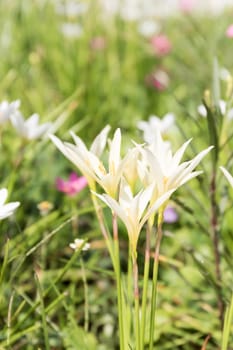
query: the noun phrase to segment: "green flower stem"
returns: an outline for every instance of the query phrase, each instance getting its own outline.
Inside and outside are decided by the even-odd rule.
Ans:
[[[154,335],[155,315],[156,307],[157,287],[158,272],[159,262],[159,256],[160,248],[163,232],[162,233],[163,214],[165,207],[161,208],[158,215],[157,236],[155,247],[154,258],[153,272],[152,291],[151,307],[150,324],[150,333],[149,346],[149,350],[153,350],[154,348]]]
[[[222,296],[222,281],[221,266],[220,261],[221,259],[220,254],[220,250],[219,246],[220,246],[219,238],[220,234],[219,230],[218,215],[219,209],[217,204],[216,195],[216,170],[214,167],[213,170],[210,186],[210,190],[211,212],[211,229],[214,255],[215,265],[215,270],[216,278],[218,285],[217,295],[218,301],[217,299],[218,304],[219,318],[221,326],[223,327],[224,319],[223,321],[224,308],[224,304]]]
[[[102,210],[98,203],[96,196],[92,193],[92,190],[95,191],[95,186],[92,186],[91,189],[91,196],[92,200],[95,210],[100,227],[102,233],[106,243],[111,259],[112,262],[114,266],[114,270],[115,268],[115,261],[112,243],[111,237],[110,237],[107,229],[104,222],[104,219]]]
[[[74,239],[78,234],[79,224],[78,226],[79,216],[76,207],[76,198],[68,198],[70,202],[72,217],[73,218],[71,222],[72,228],[72,235]]]
[[[127,281],[127,302],[126,306],[127,308],[127,325],[129,325],[128,329],[127,330],[127,339],[130,339],[131,332],[130,334],[131,327],[130,327],[132,320],[132,313],[131,311],[134,300],[133,295],[133,283],[132,279],[133,271],[132,261],[131,252],[131,248],[129,244],[128,251],[128,262]]]
[[[104,223],[103,213],[101,208],[98,203],[96,196],[91,192],[91,194],[92,202],[93,202],[96,213],[99,223],[101,230],[102,233],[106,241],[110,240],[109,239],[108,231]],[[90,189],[93,190],[93,188]],[[94,189],[95,191],[95,188]]]
[[[113,212],[113,236],[114,240],[112,245],[112,240],[104,223],[104,219],[102,210],[98,203],[96,196],[94,195],[92,191],[96,192],[95,191],[95,185],[91,186],[91,195],[94,206],[99,223],[101,231],[105,240],[113,265],[116,278],[117,290],[118,317],[120,338],[120,350],[127,350],[127,343],[126,339],[124,335],[123,310],[123,296],[121,282],[120,262],[119,255],[119,249],[118,230],[117,217]]]
[[[82,277],[84,288],[84,328],[85,332],[88,332],[89,326],[89,308],[88,291],[88,286],[85,269],[84,263],[82,257],[80,259],[81,264],[82,276]]]
[[[141,349],[140,338],[140,328],[139,309],[139,295],[138,276],[138,268],[137,259],[134,255],[133,257],[133,272],[134,290],[134,307],[135,325],[135,332],[136,346],[136,350],[140,350]]]
[[[226,350],[228,349],[228,345],[230,333],[231,327],[233,320],[233,293],[232,293],[230,305],[227,308],[225,313],[224,322],[223,333],[222,337],[222,341],[221,350]]]
[[[150,260],[150,243],[151,231],[152,227],[148,221],[146,235],[145,261],[144,266],[143,288],[142,297],[141,323],[141,332],[140,336],[141,342],[141,349],[145,348],[144,347],[145,339],[144,340],[145,334],[146,314],[146,305],[147,301],[148,285],[149,274]]]
[[[113,233],[114,243],[114,257],[115,259],[114,268],[116,276],[117,292],[118,317],[120,338],[120,350],[122,350],[127,349],[127,345],[125,337],[124,327],[123,308],[123,297],[121,279],[120,259],[119,252],[119,246],[118,231],[117,216],[114,212],[112,218]]]

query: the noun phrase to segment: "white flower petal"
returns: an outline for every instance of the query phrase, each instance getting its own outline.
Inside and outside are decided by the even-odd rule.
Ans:
[[[173,158],[173,164],[177,167],[180,162],[182,158],[187,147],[192,140],[193,139],[190,139],[184,143],[178,150],[174,155]]]
[[[205,106],[203,105],[199,105],[197,108],[199,114],[203,117],[207,117],[207,111]]]
[[[231,174],[229,173],[227,169],[226,169],[222,166],[220,166],[220,168],[223,173],[228,181],[233,188],[233,178]]]
[[[115,133],[113,139],[110,146],[109,159],[109,170],[112,174],[116,173],[118,167],[120,162],[120,158],[121,142],[121,132],[119,128],[115,131]]]
[[[106,145],[107,140],[107,136],[109,132],[110,128],[110,127],[108,124],[96,137],[93,142],[90,148],[90,151],[93,153],[98,157],[100,157],[101,156]]]

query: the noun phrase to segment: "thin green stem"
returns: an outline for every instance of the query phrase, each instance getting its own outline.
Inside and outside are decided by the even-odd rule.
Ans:
[[[118,226],[117,221],[117,215],[113,212],[112,226],[113,224],[113,245],[107,229],[104,222],[104,219],[102,210],[98,203],[96,196],[91,191],[91,195],[94,206],[101,230],[101,231],[106,242],[113,265],[116,278],[117,290],[117,296],[118,314],[120,345],[120,350],[127,350],[127,342],[125,336],[124,330],[123,307],[123,297],[121,281],[120,259],[119,252]],[[91,190],[95,190],[95,188],[91,188]]]
[[[151,230],[152,228],[148,221],[146,235],[146,237],[145,260],[144,265],[143,288],[142,297],[141,326],[141,335],[140,333],[141,341],[141,349],[145,348],[144,347],[145,339],[144,340],[145,334],[146,314],[146,305],[147,301],[148,285],[149,274],[150,262],[150,244]]]
[[[115,259],[114,268],[116,276],[117,292],[118,317],[119,326],[119,330],[120,336],[119,334],[120,342],[120,350],[122,350],[126,349],[126,342],[124,329],[123,308],[122,290],[121,277],[120,260],[119,249],[118,228],[117,220],[117,216],[114,212],[113,214],[112,221],[113,230],[114,244],[114,257]]]
[[[88,292],[88,287],[87,280],[86,276],[84,263],[82,258],[80,258],[81,264],[82,273],[82,277],[84,288],[84,329],[87,333],[88,332],[89,326],[89,309]]]
[[[104,223],[103,213],[101,208],[98,203],[96,196],[91,192],[91,194],[92,202],[93,202],[97,217],[100,225],[101,231],[106,241],[110,240],[109,239],[108,231]]]
[[[39,279],[38,275],[35,272],[35,279],[37,284],[40,301],[41,307],[42,326],[42,327],[44,335],[44,341],[45,349],[48,350],[50,349],[49,338],[48,328],[47,324],[45,308],[43,296],[43,292]]]
[[[222,296],[222,278],[220,262],[221,258],[220,256],[219,241],[219,237],[220,233],[219,230],[218,215],[219,211],[216,199],[216,172],[214,168],[213,170],[212,177],[210,185],[210,189],[211,211],[211,224],[212,238],[214,255],[215,263],[215,269],[216,279],[218,286],[217,295],[218,301],[217,299],[218,304],[219,318],[221,326],[223,329],[223,324],[224,304]]]
[[[16,291],[13,291],[10,298],[8,310],[7,319],[7,346],[10,346],[11,328],[12,311],[13,302],[15,293],[15,292]]]
[[[222,337],[222,341],[221,350],[227,350],[229,341],[230,331],[233,319],[233,293],[232,293],[230,305],[227,308],[225,313],[224,322],[223,333]]]
[[[132,261],[131,252],[131,248],[129,244],[128,251],[128,261],[127,288],[127,305],[126,303],[127,309],[127,323],[128,327],[127,332],[127,339],[130,339],[131,329],[132,316],[132,312],[131,311],[134,300],[133,295],[133,283],[132,279],[133,271]]]
[[[159,263],[159,255],[161,242],[163,234],[162,229],[163,217],[163,213],[164,209],[161,209],[159,213],[158,218],[157,235],[155,247],[154,258],[153,272],[152,291],[151,305],[150,326],[150,333],[149,346],[149,350],[153,350],[154,348],[154,334],[155,316],[156,308],[157,288],[158,271]]]
[[[137,258],[135,257],[133,257],[133,272],[134,290],[134,307],[135,325],[135,332],[136,346],[136,350],[140,350],[141,349],[140,338],[140,327],[139,308],[139,295],[138,276],[138,269]]]
[[[95,210],[100,227],[101,231],[106,243],[113,265],[115,264],[115,259],[113,250],[111,237],[109,235],[108,230],[105,225],[104,220],[102,209],[99,205],[99,204],[95,195],[91,192],[91,196],[92,200]],[[91,190],[95,190],[95,187],[92,187]],[[115,266],[114,266],[114,270],[115,268]]]

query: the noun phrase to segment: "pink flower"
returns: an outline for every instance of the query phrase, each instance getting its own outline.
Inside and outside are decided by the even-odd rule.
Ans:
[[[169,206],[164,210],[164,222],[167,223],[174,223],[178,221],[178,215],[176,211],[173,207]]]
[[[170,80],[169,76],[168,76],[167,72],[162,69],[158,69],[158,70],[148,75],[145,80],[147,84],[148,85],[154,88],[159,91],[163,91],[169,86]]]
[[[226,36],[229,38],[233,38],[233,24],[232,24],[227,28],[226,32]]]
[[[90,45],[91,49],[95,51],[101,51],[105,49],[106,45],[106,41],[104,37],[98,36],[96,37],[95,37],[91,40]]]
[[[78,193],[85,187],[87,186],[87,181],[85,177],[83,176],[77,176],[77,174],[73,172],[72,172],[69,177],[67,181],[66,181],[61,178],[57,178],[56,181],[56,188],[60,191],[65,193],[69,196],[73,196]]]
[[[181,11],[185,12],[186,13],[192,12],[193,9],[195,4],[195,0],[180,0],[179,6],[180,6]]]
[[[159,34],[161,35],[153,36],[150,41],[153,49],[157,56],[162,56],[166,55],[171,51],[172,47],[171,43],[167,36],[163,34]]]

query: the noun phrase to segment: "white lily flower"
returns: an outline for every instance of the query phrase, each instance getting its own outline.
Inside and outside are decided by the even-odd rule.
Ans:
[[[8,121],[11,115],[15,113],[18,109],[20,105],[20,100],[17,100],[10,103],[6,101],[4,101],[1,103],[0,104],[0,124],[3,124]]]
[[[203,158],[214,146],[211,146],[201,152],[191,160],[180,163],[185,151],[191,140],[186,141],[176,152],[173,156],[171,146],[167,142],[162,139],[161,133],[157,131],[156,141],[152,144],[145,148],[140,148],[142,156],[142,160],[138,162],[139,166],[138,171],[142,182],[147,186],[155,180],[157,184],[157,188],[155,194],[156,196],[161,195],[165,192],[172,189],[175,190],[188,181],[202,173],[202,171],[193,171]]]
[[[220,168],[223,173],[228,181],[233,188],[233,178],[231,174],[222,166],[220,166]]]
[[[139,129],[143,131],[143,138],[145,142],[149,143],[149,144],[153,142],[156,136],[156,131],[159,130],[163,136],[164,135],[168,132],[168,131],[174,127],[175,123],[175,118],[174,114],[170,113],[167,113],[162,119],[154,115],[150,116],[148,121],[139,121],[137,125]]]
[[[158,33],[160,29],[160,24],[154,20],[148,19],[144,19],[146,20],[141,21],[138,26],[138,32],[142,35],[148,38],[149,38]]]
[[[16,130],[24,139],[29,140],[37,139],[46,134],[51,126],[51,123],[46,123],[39,125],[39,116],[38,114],[34,114],[30,116],[27,120],[25,120],[20,112],[16,112],[10,117],[12,124],[15,128]]]
[[[79,38],[81,37],[83,33],[83,29],[82,26],[76,23],[72,23],[66,22],[67,23],[63,23],[61,27],[61,31],[66,38],[74,39]]]
[[[95,172],[96,169],[98,173],[102,173],[105,171],[102,163],[99,158],[102,154],[106,145],[107,140],[107,136],[111,126],[106,126],[97,136],[94,140],[89,150],[87,148],[83,141],[78,136],[71,132],[75,144],[73,144],[66,142],[63,143],[60,139],[53,135],[49,135],[51,139],[58,149],[81,171],[86,178],[91,188],[94,182],[99,180]]]
[[[88,9],[88,5],[86,3],[73,1],[69,1],[64,4],[62,3],[58,3],[55,8],[57,13],[60,15],[65,15],[69,17],[76,17],[82,15],[86,13]]]
[[[173,191],[170,191],[157,198],[151,205],[151,198],[153,194],[154,188],[154,184],[149,185],[145,190],[142,190],[134,196],[132,192],[130,187],[124,179],[122,179],[118,201],[106,194],[101,194],[103,195],[96,194],[103,202],[109,206],[112,210],[123,222],[126,226],[133,254],[137,253],[136,252],[137,243],[140,232],[143,226],[148,219],[153,214],[166,202]]]
[[[0,220],[1,220],[8,217],[12,215],[16,209],[20,204],[20,202],[13,202],[5,204],[4,204],[7,198],[8,193],[7,189],[4,188],[0,190]]]

